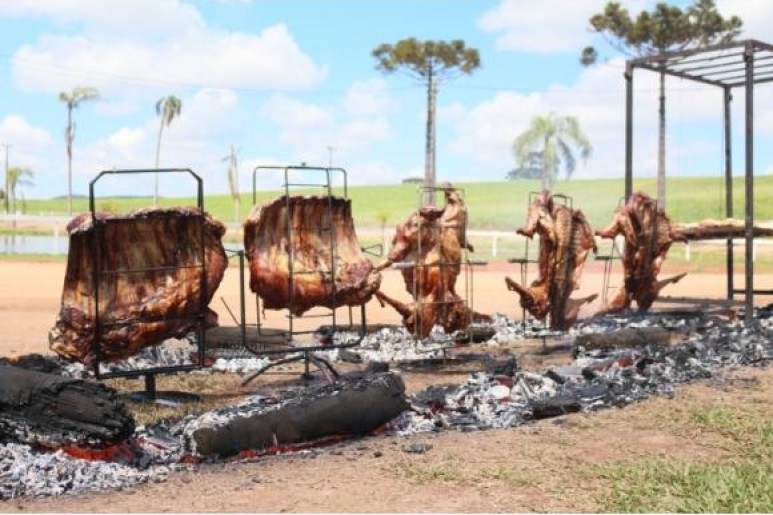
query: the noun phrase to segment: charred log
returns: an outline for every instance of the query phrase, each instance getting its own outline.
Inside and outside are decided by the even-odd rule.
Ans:
[[[378,291],[377,298],[382,305],[390,305],[402,316],[404,326],[419,339],[426,338],[436,324],[442,326],[447,334],[467,328],[473,320],[491,320],[485,315],[473,313],[456,290],[456,282],[461,270],[463,249],[473,250],[466,237],[467,211],[462,196],[449,184],[444,187],[445,207],[425,206],[413,213],[404,224],[398,226],[388,256],[376,269],[384,269],[398,262],[408,261],[408,265],[401,268],[406,290],[413,298],[413,303],[403,303]]]
[[[349,437],[366,435],[393,419],[409,407],[405,394],[405,387],[400,377],[393,374],[382,374],[342,388],[334,393],[289,404],[270,412],[248,417],[236,417],[223,426],[197,429],[193,434],[197,452],[202,455],[224,457],[232,456],[246,450],[263,450],[278,445],[289,445],[318,440],[328,437]]]
[[[324,306],[330,308],[361,305],[367,302],[380,285],[381,276],[373,270],[372,262],[363,254],[357,238],[351,212],[351,200],[338,197],[319,197],[285,196],[263,205],[255,206],[244,225],[244,243],[249,262],[251,290],[259,295],[266,309],[290,309],[293,314],[299,316],[314,306]]]
[[[665,329],[658,327],[644,327],[640,328],[627,328],[612,332],[606,333],[585,334],[577,336],[575,340],[575,349],[581,348],[586,351],[591,350],[601,350],[606,351],[625,348],[641,348],[649,345],[664,346],[669,345],[674,337],[673,333]]]
[[[509,277],[505,279],[508,289],[516,292],[519,296],[521,306],[537,319],[542,320],[550,314],[550,327],[554,329],[565,330],[575,322],[581,306],[594,300],[597,294],[575,300],[570,298],[572,291],[579,288],[582,271],[589,251],[596,248],[591,228],[582,212],[554,202],[549,191],[544,190],[535,199],[529,209],[526,226],[516,231],[531,239],[535,233],[539,235],[538,277],[528,287],[517,283]]]
[[[99,345],[100,361],[114,361],[124,359],[137,353],[140,349],[157,344],[168,338],[181,337],[197,327],[199,314],[205,313],[207,326],[217,325],[217,315],[207,307],[222,279],[227,263],[221,239],[226,230],[224,225],[195,208],[182,207],[169,209],[142,209],[124,216],[100,213],[93,219],[88,215],[80,215],[69,223],[70,244],[60,312],[49,336],[50,348],[63,357],[89,364],[95,359],[95,346]],[[97,342],[97,322],[101,328],[101,339]],[[99,299],[99,321],[97,316],[96,295]]]
[[[103,384],[38,372],[17,367],[0,366],[0,440],[7,442],[12,441],[31,445],[56,446],[75,444],[107,444],[122,441],[133,434],[135,426],[134,421],[122,402],[118,400],[116,392]]]

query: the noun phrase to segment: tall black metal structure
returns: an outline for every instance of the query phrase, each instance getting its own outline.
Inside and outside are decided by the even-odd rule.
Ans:
[[[742,41],[677,52],[669,52],[627,61],[625,71],[626,91],[625,162],[625,195],[626,201],[632,193],[633,171],[633,74],[635,69],[639,68],[719,87],[723,92],[724,112],[725,173],[725,208],[727,217],[732,218],[734,213],[732,175],[731,114],[732,88],[743,87],[745,95],[745,289],[735,289],[733,281],[733,238],[727,238],[726,264],[727,274],[727,298],[732,300],[735,294],[744,293],[745,313],[745,323],[751,323],[754,293],[771,294],[773,290],[754,290],[753,250],[754,152],[753,138],[754,132],[754,85],[773,81],[773,45],[750,39]]]

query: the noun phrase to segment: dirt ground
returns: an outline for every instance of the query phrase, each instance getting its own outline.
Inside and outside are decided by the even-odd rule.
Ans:
[[[718,389],[706,383],[680,387],[676,400],[654,398],[625,409],[567,416],[516,429],[469,433],[449,432],[401,437],[373,437],[339,444],[313,459],[299,455],[278,456],[243,462],[226,462],[172,473],[166,483],[139,486],[131,490],[58,498],[13,500],[0,503],[0,511],[59,512],[455,512],[598,511],[594,495],[604,488],[602,481],[587,470],[593,465],[650,456],[716,457],[719,451],[700,435],[682,433],[663,423],[669,412],[678,409],[680,402],[733,402],[756,394],[767,398],[766,409],[770,409],[770,388],[773,383],[773,370],[750,369],[734,373],[754,378],[763,387],[752,390],[741,388]],[[0,356],[13,356],[31,353],[48,353],[47,334],[58,312],[65,267],[64,261],[35,262],[0,260]],[[506,290],[503,277],[520,278],[516,265],[499,264],[476,268],[472,275],[473,302],[475,311],[521,317],[515,294]],[[722,298],[726,288],[724,274],[691,274],[665,292],[670,295]],[[409,391],[417,391],[429,384],[459,382],[471,371],[468,367],[462,370],[401,370]],[[212,303],[223,325],[232,324],[226,305],[238,314],[239,300],[238,269],[230,268]],[[544,355],[535,346],[514,346],[522,364],[532,368],[570,360],[567,354]],[[598,262],[587,266],[580,295],[602,291],[602,273]],[[399,324],[396,313],[371,301],[367,309],[368,323]],[[407,300],[399,274],[387,271],[383,285],[385,293]],[[424,443],[433,446],[426,454],[408,454],[403,449],[412,443]],[[771,289],[773,276],[757,275],[755,287]],[[248,322],[254,321],[254,302],[248,300]],[[265,321],[270,325],[281,320],[269,314]],[[664,269],[662,277],[682,270]],[[619,285],[620,276],[613,276],[612,285]]]

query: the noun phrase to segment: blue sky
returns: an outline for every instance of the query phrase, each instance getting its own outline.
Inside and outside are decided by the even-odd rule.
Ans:
[[[483,67],[471,75],[441,85],[438,99],[437,166],[440,181],[500,180],[515,164],[510,150],[513,139],[525,129],[533,116],[550,112],[577,116],[595,148],[591,158],[574,172],[578,178],[621,177],[624,163],[624,101],[623,59],[588,30],[588,18],[603,8],[604,0],[403,1],[119,0],[3,0],[0,5],[0,144],[10,144],[9,165],[31,167],[36,185],[23,189],[27,199],[66,194],[65,109],[57,94],[79,85],[99,88],[101,100],[83,104],[75,113],[77,132],[74,147],[74,193],[86,194],[89,182],[100,170],[153,167],[158,129],[155,102],[170,93],[182,99],[182,115],[164,130],[161,167],[189,167],[204,177],[206,193],[227,192],[225,157],[231,144],[239,149],[241,190],[250,191],[254,166],[294,164],[326,165],[329,159],[348,170],[350,184],[392,183],[423,174],[426,93],[422,86],[402,75],[383,76],[376,68],[370,51],[381,43],[394,43],[403,38],[462,40],[480,51]],[[702,85],[669,79],[668,171],[672,174],[717,174],[722,166],[720,92]],[[637,176],[653,175],[656,161],[656,77],[644,71],[636,73],[635,168]],[[741,15],[745,22],[744,36],[773,42],[773,2],[762,0],[718,0],[721,13]],[[757,171],[766,174],[773,168],[765,140],[773,134],[773,107],[768,86],[759,86],[756,99]],[[152,194],[147,180],[100,184],[100,193]],[[594,43],[606,59],[598,66],[583,69],[578,62],[579,50]],[[737,155],[741,157],[743,97],[739,89],[734,109]],[[162,182],[161,195],[185,193],[178,180]],[[654,1],[623,2],[633,12],[654,6]],[[277,178],[265,175],[262,184],[276,186]]]

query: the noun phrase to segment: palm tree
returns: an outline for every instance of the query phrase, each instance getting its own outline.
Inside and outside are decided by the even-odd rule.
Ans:
[[[581,157],[585,160],[591,155],[592,147],[586,136],[582,132],[576,118],[572,116],[561,116],[552,112],[546,115],[534,117],[528,129],[517,137],[513,145],[513,152],[519,166],[525,166],[536,152],[540,152],[542,156],[542,189],[550,189],[560,166],[563,162],[568,180],[575,168],[576,160],[571,147],[576,147],[580,152]]]
[[[24,186],[30,186],[34,184],[30,179],[35,175],[29,168],[23,167],[12,167],[8,169],[7,176],[7,198],[10,204],[11,213],[16,211],[17,188]]]
[[[59,100],[67,105],[68,117],[67,125],[65,129],[65,136],[66,148],[68,159],[68,215],[72,216],[72,147],[75,136],[76,127],[72,115],[73,109],[77,108],[82,102],[99,98],[99,93],[97,89],[92,87],[75,87],[69,92],[59,92]]]
[[[231,195],[234,200],[235,212],[235,217],[234,221],[237,222],[240,220],[240,197],[238,179],[238,151],[231,145],[229,154],[220,160],[229,163],[227,173],[229,188]]]
[[[181,114],[182,101],[173,94],[158,100],[155,107],[156,113],[160,118],[160,123],[157,143],[155,168],[159,169],[161,143],[164,126],[169,126],[174,119]],[[158,206],[158,172],[155,175],[154,200],[154,206]]]

